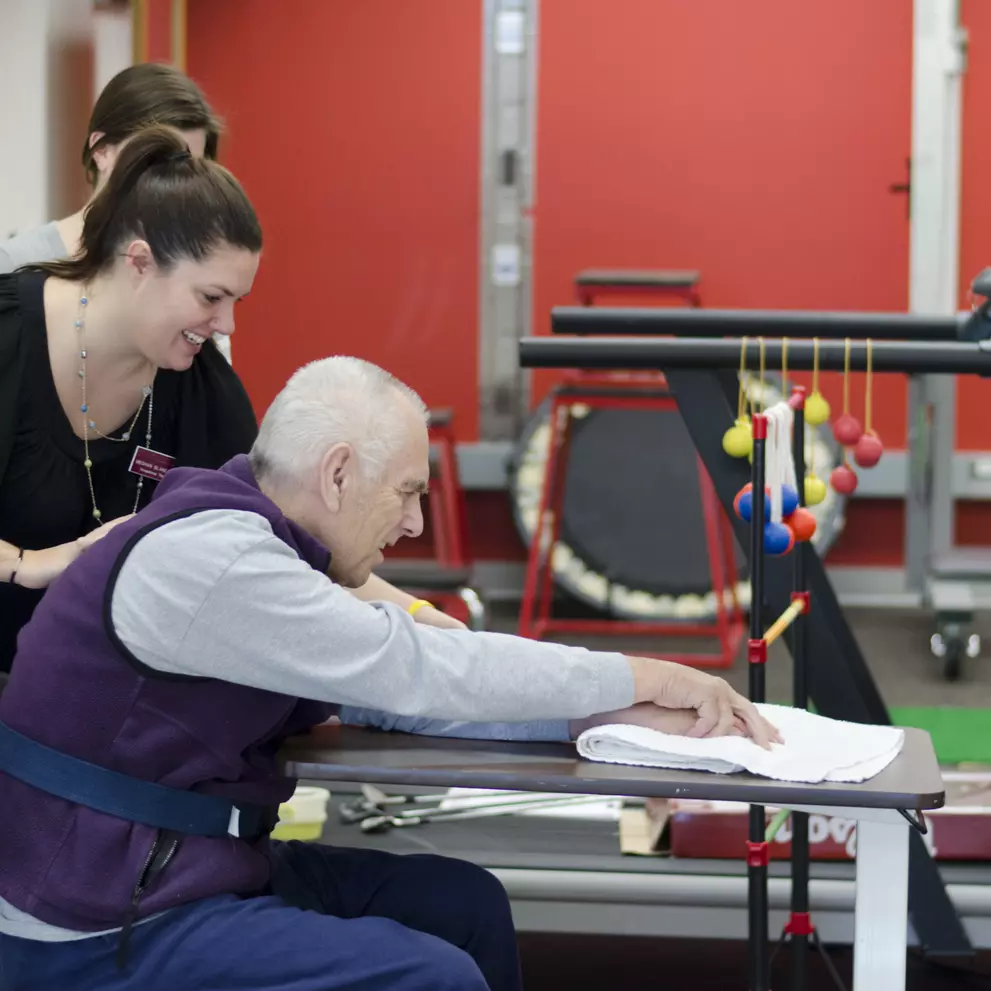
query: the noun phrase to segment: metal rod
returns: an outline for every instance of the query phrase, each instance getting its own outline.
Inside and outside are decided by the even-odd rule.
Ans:
[[[961,327],[972,318],[969,312],[947,317],[927,317],[904,313],[785,311],[645,307],[641,308],[560,306],[551,310],[551,330],[556,334],[633,335],[670,335],[682,337],[709,337],[736,336],[840,339],[851,337],[882,340],[957,341]]]
[[[793,601],[771,626],[765,633],[764,638],[768,646],[777,640],[792,624],[803,611],[804,607],[803,603],[799,601]]]
[[[694,338],[676,339],[609,338],[561,338],[542,337],[521,339],[519,353],[521,367],[538,367],[629,370],[636,369],[735,369],[739,367],[742,347],[740,340]],[[872,370],[876,372],[991,375],[991,342],[955,343],[879,341],[872,343]],[[844,341],[820,341],[819,346],[819,367],[824,370],[842,370],[844,366]],[[813,343],[809,341],[789,341],[788,361],[790,370],[809,370],[813,368]],[[852,340],[850,347],[850,368],[855,371],[866,370],[866,343]],[[781,367],[782,341],[764,341],[765,361],[768,368]],[[747,341],[745,361],[748,369],[757,368],[761,345],[755,338]]]
[[[809,913],[810,852],[809,847],[809,818],[807,813],[791,811],[792,834],[791,851],[791,918],[793,922]],[[808,663],[807,654],[808,618],[804,611],[791,627],[791,650],[793,661],[793,703],[796,708],[808,709]],[[793,391],[792,407],[794,412],[792,442],[792,453],[800,507],[807,506],[804,480],[806,472],[805,449],[805,388],[798,386]],[[790,937],[792,991],[803,991],[806,985],[809,935],[802,927],[796,926]],[[797,543],[794,549],[794,591],[800,593],[807,592],[805,556],[813,551],[808,541]],[[809,600],[809,609],[814,607]]]
[[[769,991],[767,859],[755,854],[755,849],[766,850],[765,833],[765,808],[759,805],[751,805],[749,809],[749,845],[748,850],[749,909],[748,946],[750,962],[750,991]],[[750,639],[757,642],[762,639],[764,559],[765,450],[767,421],[763,414],[755,414],[753,418],[752,498],[750,532],[751,593],[750,618]],[[749,664],[749,694],[752,702],[765,702],[765,663],[752,660]]]

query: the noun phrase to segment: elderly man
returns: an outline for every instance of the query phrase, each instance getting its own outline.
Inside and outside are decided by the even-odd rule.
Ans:
[[[338,713],[343,719],[420,732],[562,740],[594,720],[625,718],[696,734],[744,732],[768,746],[776,734],[724,681],[677,664],[418,624],[396,603],[365,602],[345,589],[361,589],[388,546],[421,531],[420,499],[429,479],[425,406],[413,392],[374,365],[336,356],[298,371],[267,411],[254,450],[217,471],[177,469],[168,474],[149,507],[93,545],[52,587],[22,635],[10,683],[0,700],[0,967],[4,988],[168,991],[232,987],[272,991],[510,989],[521,983],[506,893],[490,874],[458,860],[269,842],[274,810],[295,788],[278,771],[280,741]]]

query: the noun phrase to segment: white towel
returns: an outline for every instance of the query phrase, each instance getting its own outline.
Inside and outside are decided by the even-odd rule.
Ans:
[[[724,773],[747,771],[755,775],[782,780],[808,783],[833,782],[861,782],[874,777],[898,755],[904,743],[904,730],[895,727],[858,724],[828,718],[799,709],[759,703],[756,707],[780,732],[785,741],[766,751],[747,738],[733,736],[699,739],[665,733],[639,726],[619,724],[597,726],[582,733],[577,741],[578,752],[586,759],[603,762]]]

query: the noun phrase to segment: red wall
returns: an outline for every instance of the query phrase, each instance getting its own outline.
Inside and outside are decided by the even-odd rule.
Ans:
[[[188,68],[230,125],[222,146],[222,158],[242,180],[258,209],[265,232],[264,257],[252,296],[243,306],[233,344],[235,361],[260,414],[299,364],[332,353],[354,353],[383,365],[418,389],[430,405],[454,407],[459,439],[476,439],[476,404],[481,4],[460,0],[426,0],[398,3],[393,0],[303,0],[281,5],[264,0],[188,0]]]
[[[699,267],[704,303],[714,307],[903,310],[907,307],[908,229],[905,198],[888,187],[905,181],[911,122],[911,5],[901,0],[844,0],[812,5],[783,0],[717,5],[651,0],[543,0],[540,7],[534,329],[546,333],[550,307],[572,301],[571,277],[584,267]],[[476,440],[481,3],[473,0],[297,0],[291,5],[239,0],[233,17],[229,0],[188,0],[188,67],[230,125],[221,153],[252,194],[266,229],[266,250],[254,293],[241,312],[234,357],[260,413],[297,365],[330,352],[353,352],[382,363],[418,387],[430,403],[455,408],[459,440]],[[982,123],[991,104],[991,9],[981,0],[963,0],[962,16],[972,35],[964,114],[962,286],[991,259],[985,243],[991,224],[991,142]],[[835,563],[898,564],[902,559],[902,502],[861,500],[852,503],[847,530],[831,559]],[[475,550],[482,557],[516,557],[521,553],[504,496],[482,492],[469,499]],[[875,424],[890,449],[905,444],[905,381],[881,375],[875,385]],[[987,384],[960,380],[959,447],[989,449]],[[960,507],[961,540],[987,530],[986,506]],[[840,375],[831,374],[822,383],[836,410],[842,397]],[[863,377],[852,386],[854,413],[863,411]],[[535,374],[535,401],[557,376]]]
[[[968,67],[963,86],[962,206],[960,252],[961,305],[967,306],[966,293],[975,274],[991,264],[991,138],[987,123],[991,109],[991,6],[984,0],[961,0],[961,20],[969,33]],[[958,377],[957,434],[956,447],[962,450],[991,450],[991,429],[988,412],[991,407],[991,384],[976,377]],[[971,515],[965,517],[958,513],[958,539],[969,543],[975,521]]]
[[[650,0],[624,0],[609,5],[606,17],[598,0],[545,0],[541,3],[535,327],[545,332],[551,306],[572,301],[572,275],[584,267],[687,268],[702,270],[703,305],[714,307],[897,310],[907,307],[908,227],[905,198],[888,192],[889,184],[905,181],[911,119],[911,5],[899,0],[837,0],[827,5],[768,0],[755,4],[713,4]],[[891,377],[877,383],[876,424],[887,443],[904,443],[904,380]],[[554,377],[546,372],[535,377],[538,396]],[[837,376],[829,376],[828,395],[839,400]],[[862,382],[856,383],[856,409],[862,404]]]

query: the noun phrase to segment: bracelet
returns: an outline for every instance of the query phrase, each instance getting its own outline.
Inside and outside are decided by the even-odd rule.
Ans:
[[[420,609],[424,607],[429,607],[433,608],[432,604],[428,601],[423,599],[417,599],[407,607],[407,611],[411,616],[415,616]]]
[[[20,567],[23,562],[24,550],[21,548],[10,576],[9,583],[12,584],[16,584],[16,576]]]

